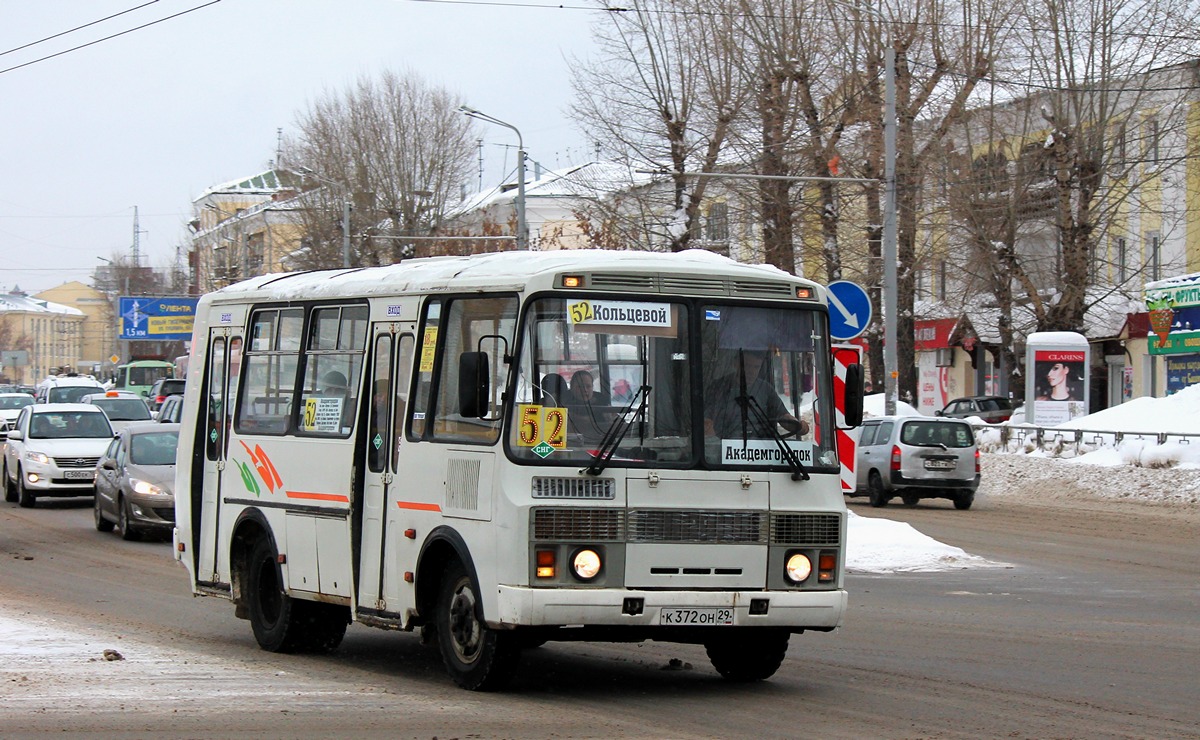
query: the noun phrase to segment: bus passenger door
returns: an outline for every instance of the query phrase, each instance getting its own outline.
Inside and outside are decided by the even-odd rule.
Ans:
[[[205,451],[200,522],[192,525],[199,530],[199,565],[195,574],[199,582],[219,583],[220,545],[219,535],[221,490],[226,466],[233,407],[237,381],[236,374],[241,352],[241,337],[229,337],[230,329],[224,328],[212,331],[208,356],[209,366],[205,375],[208,385],[202,399],[205,428]]]
[[[395,459],[402,432],[408,378],[411,368],[414,340],[412,332],[400,333],[402,328],[394,324],[376,324],[372,336],[372,357],[369,381],[371,400],[359,447],[365,453],[364,500],[356,515],[361,517],[361,539],[357,602],[362,608],[388,611],[388,606],[383,597],[384,572],[391,570],[384,555],[387,544],[394,534],[387,531],[389,490],[395,485]]]

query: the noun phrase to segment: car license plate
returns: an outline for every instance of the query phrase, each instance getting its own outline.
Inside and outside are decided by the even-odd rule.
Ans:
[[[94,470],[68,470],[64,472],[64,478],[68,480],[86,480],[90,481],[94,479]]]
[[[664,608],[660,611],[658,625],[711,626],[734,625],[733,608]]]
[[[924,463],[925,469],[934,470],[950,470],[956,468],[956,461],[952,460],[926,459]]]

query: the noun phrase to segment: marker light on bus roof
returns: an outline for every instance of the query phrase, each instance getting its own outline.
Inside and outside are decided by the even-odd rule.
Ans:
[[[796,298],[804,300],[810,300],[814,298],[812,289],[808,287],[796,287]]]
[[[568,275],[563,277],[563,286],[567,288],[577,288],[583,286],[583,279],[581,276],[573,275]]]

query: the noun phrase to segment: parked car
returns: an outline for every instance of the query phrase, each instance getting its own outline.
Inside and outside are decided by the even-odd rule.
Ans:
[[[163,402],[157,414],[157,421],[161,423],[180,423],[183,407],[184,395],[169,395]]]
[[[157,412],[167,397],[171,395],[183,394],[186,380],[182,378],[162,378],[157,380],[150,390],[147,400],[152,412]]]
[[[125,428],[113,439],[97,464],[96,493],[94,504],[94,517],[97,530],[105,532],[118,528],[124,540],[136,540],[149,533],[168,534],[174,524],[174,494],[175,458],[179,432],[178,424],[147,424]]]
[[[965,421],[917,416],[877,417],[866,420],[862,425],[856,460],[857,485],[855,495],[867,495],[872,507],[883,507],[896,495],[910,507],[925,498],[949,498],[959,510],[970,509],[980,480],[979,454],[972,427]]]
[[[35,404],[21,409],[14,429],[8,432],[2,464],[6,501],[16,501],[23,507],[33,507],[38,496],[93,496],[97,461],[113,438],[113,430],[104,412],[97,406],[89,404]]]
[[[110,390],[105,392],[85,395],[80,399],[81,403],[92,404],[102,409],[109,419],[115,432],[137,422],[152,421],[153,417],[145,400],[138,394],[127,391]]]
[[[90,376],[83,376],[75,374],[68,374],[56,376],[49,376],[37,386],[36,398],[38,403],[77,403],[83,395],[104,391],[103,385]]]
[[[6,432],[15,427],[15,422],[22,408],[34,404],[35,400],[33,396],[25,393],[17,392],[2,392],[0,396],[0,432]]]
[[[974,396],[955,399],[949,402],[942,410],[935,412],[936,416],[962,419],[972,417],[978,417],[988,423],[1001,423],[1010,419],[1013,409],[1012,400],[998,396]]]

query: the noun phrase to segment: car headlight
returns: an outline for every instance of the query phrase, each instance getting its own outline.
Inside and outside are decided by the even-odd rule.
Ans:
[[[25,450],[25,458],[30,461],[45,464],[50,464],[51,460],[49,456],[43,453],[31,450]]]
[[[786,559],[785,569],[787,577],[792,581],[796,583],[800,583],[806,580],[812,572],[812,564],[809,558],[805,555],[801,553],[793,553]]]
[[[571,566],[573,574],[581,581],[591,581],[599,575],[602,567],[602,560],[598,552],[592,549],[585,548],[575,552],[571,559]]]
[[[143,480],[131,478],[130,481],[134,492],[140,494],[158,494],[167,493],[161,487]]]

